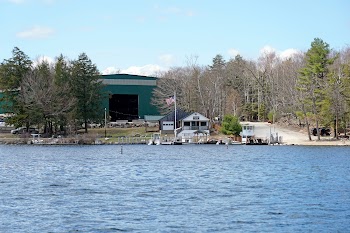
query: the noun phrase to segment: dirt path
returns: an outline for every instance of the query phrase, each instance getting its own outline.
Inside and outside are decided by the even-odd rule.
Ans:
[[[249,122],[249,124],[254,125],[255,129],[255,133],[256,137],[267,138],[269,137],[271,131],[274,135],[278,132],[278,136],[282,136],[282,140],[283,144],[292,145],[350,145],[350,140],[335,140],[331,137],[322,137],[320,141],[317,141],[317,137],[312,136],[312,141],[309,141],[307,132],[305,130],[293,129],[288,129],[290,128],[280,126],[276,124],[272,124],[265,122]],[[247,123],[246,121],[241,124]]]

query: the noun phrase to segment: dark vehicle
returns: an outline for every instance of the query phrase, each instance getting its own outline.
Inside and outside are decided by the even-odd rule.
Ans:
[[[37,129],[33,128],[29,128],[27,132],[27,128],[25,127],[19,127],[21,128],[17,128],[13,130],[11,130],[12,135],[13,134],[20,134],[27,133],[25,132],[36,134],[40,132]]]
[[[328,128],[319,128],[320,134],[320,136],[330,136],[330,129]],[[317,130],[315,127],[312,131],[312,135],[315,136],[317,136]]]

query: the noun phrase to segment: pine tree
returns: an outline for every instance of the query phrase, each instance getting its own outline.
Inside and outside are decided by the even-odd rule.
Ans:
[[[15,114],[9,119],[8,123],[13,124],[17,126],[22,126],[24,123],[28,128],[31,123],[28,114],[25,110],[25,106],[23,104],[24,101],[20,99],[20,96],[22,81],[25,75],[31,70],[32,66],[32,62],[27,55],[23,52],[16,46],[12,51],[12,58],[6,59],[1,63],[0,72],[0,88],[3,92],[3,96],[0,100],[3,104],[3,108],[4,108],[6,112]]]
[[[73,94],[77,101],[75,109],[75,118],[85,124],[85,133],[89,132],[87,126],[89,122],[97,122],[103,120],[102,97],[103,99],[102,87],[103,87],[102,83],[99,79],[100,75],[98,70],[95,64],[93,64],[86,54],[82,52],[79,56],[77,60],[73,61],[72,76],[71,82],[71,86],[73,90]]]
[[[210,67],[209,65],[210,70],[220,71],[220,70],[224,69],[226,65],[226,61],[224,59],[222,55],[219,54],[215,56],[212,61],[213,61],[213,63]]]
[[[240,132],[242,132],[242,126],[240,125],[238,117],[228,114],[229,115],[225,115],[223,121],[222,125],[221,132],[226,135],[231,135],[231,134],[235,136],[239,136]]]
[[[300,70],[300,75],[298,78],[298,90],[304,93],[303,105],[308,109],[309,109],[313,116],[316,123],[317,134],[318,136],[318,140],[320,140],[319,124],[322,110],[322,105],[326,98],[326,93],[325,88],[327,79],[328,70],[328,66],[333,61],[329,57],[330,50],[328,44],[319,38],[315,38],[311,44],[311,48],[307,51],[305,59],[306,59],[306,63],[304,67]],[[310,134],[309,124],[308,129]]]

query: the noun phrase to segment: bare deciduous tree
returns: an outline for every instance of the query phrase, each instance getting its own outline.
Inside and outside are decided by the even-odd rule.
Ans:
[[[52,123],[59,120],[60,117],[68,113],[72,108],[76,102],[75,98],[70,97],[71,90],[68,82],[57,83],[55,77],[55,72],[54,68],[44,61],[45,62],[40,63],[31,71],[25,75],[22,81],[22,89],[20,93],[21,98],[24,102],[27,112],[29,112],[32,117],[39,117],[36,119],[43,119],[44,122],[36,122],[45,124],[46,133],[51,134],[53,130],[52,127]]]

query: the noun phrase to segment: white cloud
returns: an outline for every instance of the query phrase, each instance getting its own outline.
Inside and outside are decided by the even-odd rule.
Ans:
[[[107,67],[106,69],[102,71],[102,74],[107,75],[112,74],[116,74],[120,73],[120,69],[119,69],[115,67]]]
[[[286,59],[290,58],[299,53],[301,52],[295,49],[289,48],[291,49],[287,49],[279,53],[280,58],[282,59]]]
[[[158,72],[164,71],[168,69],[164,68],[160,67],[162,66],[151,64],[143,66],[132,66],[126,69],[121,70],[115,67],[109,67],[102,71],[102,74],[106,75],[111,74],[119,74],[117,73],[128,74],[139,75],[150,76],[155,74]]]
[[[149,64],[147,65],[139,67],[137,66],[132,66],[124,70],[121,70],[121,73],[129,74],[142,75],[148,76],[156,74],[158,72],[165,71],[166,69],[161,67],[161,66],[153,64]]]
[[[261,56],[266,55],[271,53],[275,53],[277,56],[278,57],[283,60],[290,58],[299,53],[300,53],[300,51],[296,49],[291,48],[281,51],[279,51],[272,47],[268,45],[266,45],[260,50],[260,54]]]
[[[17,33],[17,37],[22,38],[35,39],[39,39],[46,38],[54,34],[54,30],[50,28],[47,27],[35,26],[31,28],[31,29]]]
[[[232,58],[240,54],[240,52],[238,50],[234,49],[230,49],[229,48],[228,53],[230,56]]]
[[[265,45],[260,51],[260,53],[261,55],[273,53],[276,53],[276,49],[272,47],[269,45]]]
[[[158,60],[160,65],[156,64],[149,64],[142,66],[131,66],[125,69],[120,69],[112,66],[105,69],[102,72],[103,75],[114,74],[120,74],[118,73],[125,74],[142,75],[146,76],[150,76],[155,75],[160,72],[167,71],[172,64],[174,63],[175,59],[173,55],[171,54],[163,54],[158,57]]]

